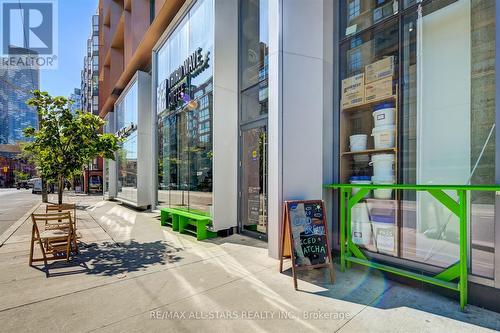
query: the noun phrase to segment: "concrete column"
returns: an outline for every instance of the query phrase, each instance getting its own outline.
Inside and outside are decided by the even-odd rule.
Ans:
[[[333,172],[333,94],[333,0],[269,0],[269,11],[270,55],[269,62],[269,246],[269,256],[278,257],[280,227],[283,201],[297,199],[328,199],[322,185],[332,180]]]
[[[213,133],[213,226],[215,230],[222,230],[237,226],[237,213],[238,197],[237,193],[238,175],[238,64],[238,2],[233,0],[214,0],[214,53],[212,57],[214,64]]]

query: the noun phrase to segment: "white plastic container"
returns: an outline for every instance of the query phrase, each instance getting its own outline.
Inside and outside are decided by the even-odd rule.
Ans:
[[[365,246],[371,244],[372,234],[372,230],[369,218],[368,207],[366,202],[360,202],[353,206],[351,213],[351,225],[352,239],[355,244],[361,245]]]
[[[395,144],[395,137],[396,129],[394,125],[387,126],[382,126],[374,127],[372,131],[372,135],[374,138],[374,145],[375,149],[381,149],[394,148]]]
[[[366,202],[360,202],[356,204],[355,204],[351,210],[351,221],[354,222],[366,223],[370,223],[368,206]]]
[[[394,125],[395,123],[394,119],[395,111],[396,111],[393,105],[394,104],[386,104],[379,106],[372,114],[374,121],[374,126],[377,127],[383,126]]]
[[[392,197],[392,189],[375,189],[373,190],[374,194],[374,198],[379,199],[391,199]],[[379,177],[373,176],[372,179],[373,184],[388,185],[395,184],[395,180],[394,177]]]
[[[371,224],[370,222],[366,223],[357,222],[353,221],[351,224],[352,240],[354,244],[366,246],[371,244],[371,240],[373,236],[372,233],[372,229]]]
[[[369,177],[351,177],[350,182],[352,184],[365,185],[369,185],[371,184],[371,180],[367,180],[369,179]],[[359,193],[360,188],[352,188],[351,195],[354,196],[358,191]],[[364,197],[364,199],[366,199],[370,197],[370,192],[372,191],[369,191]],[[362,180],[356,178],[368,178],[368,179],[364,179]]]
[[[374,177],[379,178],[385,178],[385,179],[394,177],[394,170],[393,168],[395,160],[395,154],[375,154],[377,155],[372,155],[372,159],[369,165],[373,166],[373,173]]]
[[[355,135],[351,135],[350,138],[350,150],[353,152],[366,150],[367,144],[367,137],[369,137],[365,134],[359,134]]]

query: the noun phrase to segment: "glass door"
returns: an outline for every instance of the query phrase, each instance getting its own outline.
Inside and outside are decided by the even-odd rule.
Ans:
[[[240,232],[247,233],[262,239],[267,239],[267,136],[267,125],[258,124],[249,127],[245,127],[241,129],[240,156],[240,187],[239,191],[240,201]]]

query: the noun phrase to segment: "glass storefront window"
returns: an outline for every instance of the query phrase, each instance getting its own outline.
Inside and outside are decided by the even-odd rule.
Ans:
[[[268,18],[268,0],[242,0],[240,11],[241,15],[240,30],[240,86],[241,92],[240,123],[249,122],[267,115],[268,111],[268,57],[269,53]]]
[[[268,0],[243,0],[241,3],[241,9],[240,48],[240,78],[241,90],[244,90],[259,83],[267,78],[268,72],[268,49],[269,45],[268,28]]]
[[[137,199],[137,126],[138,114],[138,85],[136,81],[124,94],[121,100],[116,103],[115,108],[116,121],[115,126],[116,131],[124,140],[116,154],[118,171],[118,179],[117,196],[136,203]]]
[[[267,115],[268,111],[268,91],[267,80],[266,80],[246,90],[241,93],[241,122],[245,122]]]
[[[340,114],[341,176],[343,182],[356,182],[422,184],[495,184],[495,0],[436,0],[422,3],[408,0],[403,2],[403,11],[396,16],[376,23],[364,32],[344,39],[340,45],[342,97]],[[411,191],[373,192],[353,213],[354,232],[358,233],[356,241],[367,250],[408,260],[431,267],[445,268],[456,262],[459,256],[459,220],[428,193]],[[495,193],[470,192],[470,242],[471,273],[488,278],[494,278],[494,251]],[[369,219],[365,233],[369,237],[361,238],[364,225],[358,222],[366,217],[366,211]],[[344,9],[355,1],[344,0]],[[457,198],[456,194],[449,192],[450,197]]]
[[[134,132],[123,142],[120,148],[117,152],[118,176],[118,197],[134,202],[137,201],[137,132]]]
[[[103,162],[104,166],[103,170],[104,178],[104,185],[103,192],[106,194],[110,193],[109,192],[109,159],[105,158],[103,158]],[[114,115],[114,113],[108,113],[105,117],[104,119],[105,123],[103,127],[103,133],[112,133],[111,130],[110,117]]]
[[[341,24],[341,38],[355,34],[368,28],[384,20],[385,19],[398,13],[399,2],[396,0],[346,0],[341,2],[340,14]]]
[[[159,155],[158,162],[158,206],[183,207],[188,209],[210,213],[212,201],[212,175],[213,103],[213,85],[212,81],[213,73],[212,62],[213,52],[213,0],[198,0],[186,16],[168,38],[157,54],[158,73],[157,88],[162,86],[180,66],[184,64],[186,59],[200,50],[200,54],[207,62],[203,68],[194,75],[190,74],[181,79],[180,83],[174,83],[174,89],[181,84],[186,84],[181,99],[172,105],[168,103],[157,110],[158,114]]]

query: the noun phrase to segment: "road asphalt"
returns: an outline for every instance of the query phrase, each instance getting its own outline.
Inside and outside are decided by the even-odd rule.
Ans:
[[[25,215],[32,207],[41,201],[41,196],[38,194],[32,194],[31,190],[21,189],[20,190],[8,188],[9,189],[0,189],[0,235],[19,219]]]

